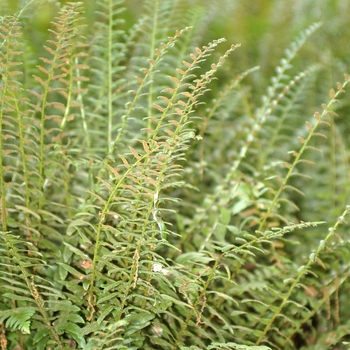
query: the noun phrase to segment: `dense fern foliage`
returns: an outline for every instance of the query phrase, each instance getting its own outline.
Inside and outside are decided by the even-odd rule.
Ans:
[[[349,170],[349,57],[348,53],[350,1],[321,2],[315,11],[312,1],[258,1],[248,6],[245,1],[107,0],[62,3],[46,0],[30,0],[17,3],[5,0],[0,9],[0,199],[1,210],[0,263],[0,349],[9,349],[183,349],[349,349],[350,339],[350,240],[348,220],[350,183]]]

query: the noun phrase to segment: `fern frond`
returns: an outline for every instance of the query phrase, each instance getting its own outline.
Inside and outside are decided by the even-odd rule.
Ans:
[[[89,143],[92,145],[92,140],[98,138],[102,140],[101,127],[107,125],[107,142],[102,146],[103,152],[111,153],[112,143],[115,136],[116,124],[120,125],[119,117],[115,114],[118,110],[124,108],[126,90],[124,86],[126,83],[123,76],[124,66],[124,62],[126,54],[124,38],[125,34],[123,27],[124,21],[121,15],[124,10],[122,0],[114,1],[110,2],[101,0],[97,2],[95,15],[98,19],[95,23],[93,35],[93,45],[91,46],[90,63],[93,75],[90,87],[90,100],[95,107],[90,113],[90,123],[92,127],[88,132]]]
[[[22,54],[19,50],[20,44],[17,39],[21,34],[21,28],[15,17],[6,17],[2,19],[0,30],[0,34],[3,41],[3,45],[0,52],[0,72],[1,76],[0,95],[0,130],[1,136],[0,141],[1,163],[0,167],[1,209],[2,230],[7,232],[8,224],[8,192],[6,183],[6,179],[13,169],[14,161],[21,152],[23,157],[23,139],[22,134],[20,136],[21,148],[19,153],[16,143],[16,137],[20,135],[14,130],[18,130],[17,125],[17,119],[19,123],[19,127],[21,127],[21,114],[18,110],[19,99],[21,98],[21,86],[14,78],[22,73],[15,68],[20,64],[18,57]],[[26,170],[26,160],[23,158],[23,166]],[[19,132],[23,132],[22,127]]]
[[[285,165],[288,170],[287,174],[282,181],[281,185],[275,195],[267,209],[265,214],[259,226],[259,230],[265,227],[267,220],[272,212],[273,209],[279,200],[282,193],[284,191],[289,180],[292,177],[297,165],[301,162],[303,154],[308,147],[310,142],[311,138],[317,135],[316,130],[322,121],[326,114],[331,113],[330,109],[332,105],[336,102],[339,95],[344,91],[343,89],[349,81],[349,78],[346,74],[345,78],[345,82],[343,84],[339,83],[337,92],[333,88],[330,92],[330,101],[326,106],[324,103],[322,114],[318,112],[314,114],[316,121],[314,125],[307,121],[306,125],[309,132],[307,138],[305,139],[301,137],[299,139],[302,145],[299,151],[294,153],[293,155],[295,159],[292,164],[286,163]]]
[[[310,254],[309,259],[306,265],[302,266],[298,269],[298,274],[296,278],[287,280],[286,283],[291,282],[291,286],[283,298],[283,299],[266,326],[264,330],[258,339],[256,343],[258,345],[262,342],[264,338],[267,333],[271,328],[273,323],[278,315],[279,315],[289,299],[292,293],[299,284],[302,277],[306,274],[311,272],[311,266],[317,262],[322,264],[320,257],[321,253],[326,249],[326,245],[335,234],[335,232],[339,226],[344,222],[345,218],[349,211],[350,207],[347,207],[343,213],[338,219],[334,226],[329,229],[329,232],[325,239],[320,241],[319,247],[314,252]],[[331,97],[334,98],[336,97],[336,93],[331,92]]]
[[[56,330],[52,327],[49,314],[50,306],[46,307],[45,302],[38,288],[46,287],[41,285],[35,279],[34,274],[30,273],[34,269],[41,269],[45,267],[45,262],[40,259],[40,253],[33,254],[36,251],[30,250],[32,257],[24,255],[29,253],[28,247],[31,243],[23,241],[8,233],[3,232],[1,237],[3,242],[2,245],[5,245],[8,257],[7,262],[9,273],[13,280],[9,285],[1,283],[1,290],[10,289],[11,293],[2,293],[3,297],[20,304],[24,300],[30,302],[31,306],[21,307],[13,309],[7,312],[3,312],[1,316],[3,321],[8,318],[7,324],[15,329],[25,329],[26,333],[30,333],[30,320],[33,315],[39,313],[41,317],[44,327],[48,330],[52,337],[57,343],[60,349],[64,349]],[[61,294],[54,290],[55,299]],[[1,279],[7,283],[6,279]]]

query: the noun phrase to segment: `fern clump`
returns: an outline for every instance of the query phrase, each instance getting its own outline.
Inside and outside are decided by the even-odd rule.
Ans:
[[[206,1],[144,1],[136,8],[130,0],[52,3],[59,11],[41,28],[33,24],[39,21],[39,11],[50,2],[30,0],[19,9],[9,2],[1,8],[0,38],[0,189],[1,203],[0,268],[0,349],[262,349],[339,349],[349,343],[350,325],[347,313],[350,265],[347,226],[349,191],[347,125],[343,118],[348,113],[346,59],[329,49],[338,64],[333,68],[338,82],[319,80],[329,68],[323,60],[314,60],[312,39],[319,43],[322,34],[332,35],[335,24],[314,16],[314,23],[297,22],[295,38],[283,54],[279,51],[272,71],[262,60],[247,67],[243,64],[246,43],[237,44],[225,19],[226,13],[244,12],[241,6],[225,0],[212,4]],[[237,23],[237,37],[249,18]],[[44,39],[40,47],[30,39],[36,35]],[[272,1],[269,9],[273,12],[282,5]],[[249,50],[258,55],[259,48],[248,43]]]

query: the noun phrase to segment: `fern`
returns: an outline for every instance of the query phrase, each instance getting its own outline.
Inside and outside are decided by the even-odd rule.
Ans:
[[[349,265],[347,223],[349,190],[347,125],[342,117],[348,113],[346,89],[350,76],[330,90],[329,102],[318,107],[326,98],[325,93],[347,67],[346,58],[333,54],[332,75],[326,64],[335,50],[332,44],[319,54],[320,39],[337,36],[338,24],[312,15],[313,23],[291,43],[282,60],[274,56],[287,42],[273,33],[282,19],[277,14],[288,9],[291,33],[306,27],[311,19],[300,15],[298,21],[290,7],[297,3],[279,4],[273,2],[263,10],[267,12],[278,10],[270,21],[255,22],[247,17],[252,8],[228,1],[143,1],[136,7],[129,1],[117,0],[61,4],[44,0],[26,2],[17,8],[8,2],[1,8],[0,41],[0,193],[1,201],[0,270],[0,348],[43,349],[298,349],[341,348],[349,339],[348,303]],[[58,8],[47,32],[39,28],[42,12]],[[277,43],[259,33],[262,28],[270,28]],[[261,57],[261,62],[245,67],[252,57]],[[341,25],[349,21],[338,11]],[[250,27],[248,35],[240,35],[246,26]],[[335,6],[345,6],[345,1],[337,0]],[[269,51],[272,61],[263,61]]]

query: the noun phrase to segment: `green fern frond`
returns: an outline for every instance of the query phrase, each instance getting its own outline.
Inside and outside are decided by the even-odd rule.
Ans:
[[[32,316],[36,313],[36,312],[37,311],[27,307],[24,307],[20,308],[8,310],[7,312],[2,311],[1,314],[0,321],[3,322],[6,320],[6,327],[13,330],[19,330],[25,333],[30,334],[30,325]]]
[[[309,259],[306,265],[302,266],[298,269],[298,274],[296,278],[286,280],[286,283],[292,283],[289,289],[285,295],[282,301],[270,319],[264,330],[257,341],[256,345],[259,345],[269,330],[271,329],[272,325],[276,318],[281,312],[283,308],[286,304],[295,288],[299,285],[301,278],[306,274],[311,273],[310,266],[317,262],[323,264],[320,258],[321,252],[326,249],[326,245],[329,241],[334,235],[339,225],[340,225],[344,222],[345,218],[349,211],[350,207],[347,207],[343,214],[338,219],[334,226],[329,229],[329,232],[325,239],[320,241],[319,247],[315,251],[315,252],[310,254]]]
[[[322,119],[326,114],[330,113],[330,109],[332,105],[336,102],[338,96],[344,91],[343,88],[347,85],[349,77],[346,74],[345,78],[345,82],[343,84],[339,83],[337,93],[333,88],[330,92],[330,97],[331,99],[327,105],[323,104],[323,110],[322,114],[316,111],[315,115],[316,121],[314,125],[307,121],[306,124],[309,133],[306,139],[300,137],[299,140],[302,145],[299,151],[295,152],[293,155],[295,158],[292,164],[285,163],[286,168],[288,169],[288,173],[282,181],[281,185],[275,195],[267,209],[265,214],[259,226],[259,230],[265,227],[265,225],[275,205],[279,202],[279,198],[283,191],[285,190],[287,183],[295,170],[296,166],[301,162],[304,151],[308,148],[311,138],[317,135],[316,130],[322,121]]]
[[[56,301],[48,301],[48,306],[43,298],[42,290],[48,289],[47,282],[42,286],[40,279],[36,279],[33,273],[34,269],[44,270],[46,262],[39,258],[41,254],[39,253],[34,254],[34,251],[27,248],[31,243],[23,241],[8,233],[3,232],[1,237],[6,248],[4,249],[7,253],[8,258],[6,263],[9,273],[13,280],[9,285],[1,283],[1,290],[9,289],[10,293],[2,293],[3,297],[10,300],[14,303],[20,305],[22,301],[28,301],[32,306],[16,308],[7,312],[2,312],[3,321],[10,317],[7,324],[18,329],[25,329],[27,333],[30,333],[30,319],[34,314],[38,314],[44,326],[49,332],[51,336],[57,343],[60,349],[63,349],[59,336],[54,327],[52,327],[49,314],[53,310],[60,310],[60,307],[51,307],[49,304]],[[50,289],[54,294],[49,293],[50,297],[54,296],[55,299],[61,296],[59,292],[54,289]],[[13,315],[14,311],[18,314]],[[28,253],[33,256],[27,256]],[[6,279],[1,278],[4,282]],[[68,305],[72,304],[68,301]]]

